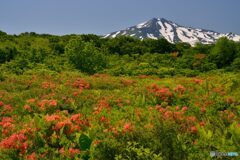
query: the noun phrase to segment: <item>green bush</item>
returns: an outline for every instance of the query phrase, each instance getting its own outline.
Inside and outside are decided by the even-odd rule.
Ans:
[[[74,39],[69,42],[65,49],[66,56],[69,58],[70,63],[71,63],[78,69],[84,72],[89,74],[93,74],[102,70],[107,66],[107,59],[92,43],[88,42],[86,43],[84,42],[79,38],[75,39]]]
[[[232,69],[235,70],[240,70],[240,58],[235,58],[237,59],[234,59],[233,63],[231,65]]]
[[[210,59],[211,61],[216,63],[218,68],[220,68],[228,66],[231,64],[236,56],[237,52],[236,43],[230,40],[225,37],[223,37],[218,40],[216,44],[213,48],[210,54]]]
[[[13,59],[15,58],[13,57],[16,57],[18,53],[17,48],[16,50],[15,45],[14,47],[10,41],[9,44],[4,44],[4,47],[3,45],[2,47],[0,43],[0,63],[5,63],[3,62],[9,61]]]

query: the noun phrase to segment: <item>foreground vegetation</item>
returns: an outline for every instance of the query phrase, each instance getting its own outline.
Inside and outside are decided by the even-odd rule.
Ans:
[[[155,160],[194,159],[211,159],[209,151],[230,152],[240,152],[240,76],[238,72],[240,68],[240,44],[223,38],[213,45],[202,45],[198,44],[194,47],[184,44],[171,44],[164,40],[146,40],[142,41],[126,37],[122,37],[114,39],[103,39],[94,35],[73,35],[63,36],[41,35],[33,33],[26,33],[19,35],[8,35],[0,31],[0,159],[63,159],[126,160],[133,159],[144,160],[151,159]],[[218,157],[224,159],[232,159],[235,157]]]
[[[115,77],[104,74],[96,74],[92,76],[87,76],[73,72],[64,72],[60,74],[42,71],[40,72],[30,72],[20,76],[10,76],[0,83],[1,128],[0,155],[1,159],[80,159],[195,159],[210,159],[209,151],[239,151],[240,141],[240,105],[239,79],[240,75],[220,73],[210,77],[206,75],[193,78],[178,77],[174,78],[158,78],[153,76]]]

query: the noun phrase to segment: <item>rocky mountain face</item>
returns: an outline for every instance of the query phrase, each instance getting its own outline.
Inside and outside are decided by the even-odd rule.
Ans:
[[[226,37],[232,40],[236,41],[240,41],[240,35],[229,33],[226,34],[204,29],[200,29],[189,27],[182,26],[178,24],[163,18],[153,18],[153,19],[128,28],[123,30],[118,31],[108,34],[103,37],[108,38],[114,38],[118,36],[129,36],[141,39],[149,38],[153,39],[164,38],[170,42],[172,43],[181,42],[185,42],[190,44],[193,45],[198,42],[205,44],[209,44],[213,43],[218,39],[225,36]]]

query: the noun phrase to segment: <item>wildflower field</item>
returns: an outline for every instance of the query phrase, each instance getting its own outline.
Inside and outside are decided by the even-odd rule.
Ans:
[[[27,159],[31,160],[40,159],[69,159],[120,160],[137,159],[141,160],[190,159],[211,159],[209,151],[240,152],[240,75],[232,73],[218,73],[205,74],[192,78],[182,77],[160,78],[156,76],[120,76],[116,77],[105,74],[96,74],[89,76],[76,72],[48,73],[44,72],[27,72],[22,75],[13,75],[0,82],[0,159]],[[220,157],[219,159],[231,159],[235,157]]]
[[[193,46],[186,43],[179,43],[173,44],[164,39],[153,40],[149,39],[140,40],[130,37],[119,37],[108,39],[95,35],[66,35],[60,36],[30,32],[13,35],[0,31],[0,160],[51,159],[110,160],[189,160],[222,159],[236,159],[240,157],[211,157],[210,152],[215,151],[220,153],[235,152],[240,153],[240,57],[240,43],[229,40],[225,37],[221,38],[214,44],[205,45],[200,43]]]

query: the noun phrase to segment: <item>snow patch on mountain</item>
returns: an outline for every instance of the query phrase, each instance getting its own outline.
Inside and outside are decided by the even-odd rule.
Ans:
[[[127,29],[111,33],[104,36],[104,38],[114,38],[118,36],[129,36],[141,39],[147,38],[156,39],[160,38],[164,38],[170,42],[173,43],[180,42],[184,42],[188,43],[192,45],[196,44],[198,42],[205,44],[211,44],[216,42],[216,40],[222,37],[226,37],[234,41],[240,41],[240,35],[229,33],[223,34],[225,33],[220,33],[209,30],[195,28],[182,26],[170,21],[163,18],[154,18],[150,20],[128,28]]]

